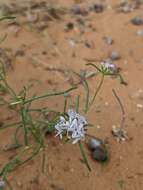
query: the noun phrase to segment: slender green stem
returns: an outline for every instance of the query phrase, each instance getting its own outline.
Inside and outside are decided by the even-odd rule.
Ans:
[[[100,71],[98,72],[102,73],[102,70],[94,64],[92,63],[88,63],[85,65],[90,66],[92,66],[98,70],[96,71]]]
[[[126,86],[129,84],[123,79],[123,77],[119,74],[116,75],[119,77],[120,81],[120,83]]]
[[[85,163],[89,171],[91,171],[91,169],[86,156],[82,143],[79,141],[78,145],[79,144],[80,151],[82,155],[84,163]]]
[[[5,34],[0,40],[0,44],[7,38],[7,34]]]
[[[57,96],[62,95],[71,91],[77,89],[76,85],[75,87],[70,88],[65,91],[58,92],[48,93],[40,96],[36,96],[34,97],[24,101],[24,104],[26,104],[35,100],[36,100],[49,97],[53,96]]]
[[[30,156],[25,160],[18,165],[22,165],[31,160],[38,154],[41,148],[41,145],[39,145],[39,147],[34,150],[31,156]]]
[[[77,114],[79,111],[79,103],[80,95],[77,95],[76,98],[75,107]]]
[[[10,95],[14,98],[16,98],[17,97],[15,91],[10,87],[5,78],[3,78],[3,81]]]
[[[110,76],[119,77],[120,83],[126,86],[129,84],[125,81],[120,73],[105,73],[105,76]]]
[[[9,105],[9,102],[5,100],[5,99],[1,97],[0,100],[1,104],[0,102],[0,105]]]
[[[104,79],[104,74],[102,74],[102,77],[100,82],[94,94],[94,96],[90,104],[92,105],[93,104],[98,93],[103,83]]]
[[[86,80],[85,81],[84,79],[83,84],[85,91],[85,98],[84,103],[85,101],[84,108],[84,112],[87,113],[89,104],[89,88],[88,84]]]
[[[31,112],[58,112],[56,110],[50,109],[46,107],[42,108],[30,108],[26,111]]]
[[[25,146],[29,145],[28,144],[28,130],[26,124],[26,113],[27,115],[26,111],[27,112],[25,108],[22,106],[21,110],[21,114],[23,126],[24,132],[24,138]]]
[[[37,96],[25,101],[24,104],[31,102],[35,100],[36,100],[48,97],[53,96],[57,96],[62,95],[76,89],[78,87],[73,87],[65,91],[59,92],[55,93],[57,92],[53,93],[48,93],[44,95],[40,96]]]
[[[15,169],[17,167],[22,165],[31,160],[39,153],[41,146],[42,145],[38,145],[33,151],[33,153],[26,159],[22,161],[20,158],[20,154],[18,155],[12,160],[4,166],[4,168],[0,171],[0,175],[2,178],[2,176],[6,177],[7,173],[9,173]],[[22,155],[24,151],[25,153],[25,149],[22,153]]]
[[[11,19],[9,20],[14,19],[17,17],[13,16],[9,16],[11,15],[7,16],[2,16],[0,17],[0,21],[8,19],[8,20]]]
[[[46,158],[45,147],[43,147],[43,151],[42,160],[42,172],[45,173],[45,168]]]
[[[21,125],[17,127],[14,135],[15,144],[19,145],[17,137],[17,135],[19,131],[22,126],[23,125]]]
[[[66,113],[67,103],[67,97],[64,97],[64,113]]]
[[[4,126],[0,127],[0,130],[5,129],[11,127],[15,126],[14,127],[17,125],[19,125],[23,122],[19,121],[21,122],[10,123],[12,124],[2,125]]]

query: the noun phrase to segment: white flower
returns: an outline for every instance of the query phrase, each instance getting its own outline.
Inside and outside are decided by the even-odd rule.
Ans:
[[[112,72],[112,73],[116,72],[117,69],[115,65],[111,63],[113,62],[106,60],[104,61],[103,61],[100,63],[103,69],[106,70],[108,71],[106,72]]]
[[[59,121],[55,126],[55,128],[57,132],[56,136],[60,136],[61,139],[65,134],[66,134],[68,138],[73,140],[73,144],[77,143],[78,141],[85,138],[85,126],[87,123],[86,119],[82,116],[75,112],[74,110],[70,109],[69,109],[67,113],[68,115],[68,120],[66,120],[62,115],[59,119]]]

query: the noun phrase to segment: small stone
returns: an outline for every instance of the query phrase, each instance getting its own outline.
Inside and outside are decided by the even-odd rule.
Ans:
[[[106,150],[101,147],[98,147],[93,151],[92,155],[93,159],[97,161],[102,162],[106,161],[108,158]]]
[[[50,185],[53,190],[64,190],[64,188],[60,185],[54,184],[52,184]]]
[[[75,40],[71,39],[68,40],[70,41],[68,41],[71,48],[73,48],[77,45],[76,44]]]
[[[97,125],[96,128],[99,129],[102,127],[99,125]]]
[[[74,28],[74,24],[71,22],[67,23],[64,27],[64,30],[68,32],[69,31],[73,29]]]
[[[134,10],[139,8],[141,4],[141,1],[140,0],[130,1],[132,2],[125,0],[126,1],[123,0],[119,5],[117,8],[117,9],[119,12],[128,13],[134,11]]]
[[[84,43],[87,48],[94,48],[94,43],[93,42],[85,41]]]
[[[72,7],[71,12],[76,15],[80,15],[84,16],[88,14],[88,10],[85,9],[85,8],[78,5],[76,5]]]
[[[112,38],[110,37],[105,37],[103,38],[106,44],[108,45],[112,45],[114,42]]]
[[[73,6],[71,10],[73,12],[71,13],[77,14],[81,14],[81,10],[79,6],[78,5],[74,5],[76,6]]]
[[[96,12],[97,13],[102,13],[104,10],[104,6],[101,4],[96,3],[90,6],[90,10],[92,10]]]
[[[137,108],[142,109],[143,107],[143,105],[141,104],[137,104],[137,106],[136,104]]]
[[[0,121],[0,127],[3,127],[4,123],[5,122]]]
[[[109,106],[109,102],[105,102],[105,106]]]
[[[16,51],[15,56],[25,56],[25,54],[24,50],[20,50],[20,49]]]
[[[112,61],[119,60],[121,58],[118,52],[116,51],[112,51],[109,57]]]
[[[121,3],[119,6],[118,10],[121,12],[126,13],[128,13],[134,10],[132,8],[128,3]]]
[[[98,147],[102,145],[102,141],[99,139],[95,138],[91,138],[88,143],[88,146],[91,151],[93,151]]]
[[[143,99],[143,89],[141,88],[139,89],[131,95],[131,98],[135,99],[139,98],[137,99]]]
[[[138,30],[137,33],[138,36],[143,37],[143,30]]]
[[[132,20],[131,18],[131,23],[135,25],[143,25],[143,19],[138,16],[136,18],[135,16]]]
[[[19,181],[16,182],[17,186],[21,188],[23,186],[21,182]]]

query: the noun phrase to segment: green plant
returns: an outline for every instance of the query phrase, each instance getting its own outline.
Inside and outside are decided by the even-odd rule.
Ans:
[[[78,142],[80,151],[83,159],[83,162],[87,167],[90,172],[91,168],[87,159],[82,141],[85,137],[87,133],[87,128],[89,125],[83,116],[79,115],[79,105],[80,97],[78,94],[76,97],[76,104],[72,111],[67,108],[68,102],[68,97],[72,91],[77,90],[79,83],[73,86],[66,90],[58,92],[48,92],[44,94],[38,96],[34,94],[34,95],[29,98],[27,95],[29,90],[31,86],[25,87],[18,93],[11,87],[7,81],[5,69],[3,64],[1,62],[0,67],[0,105],[5,105],[9,109],[13,110],[17,115],[18,120],[16,122],[7,124],[3,124],[0,129],[3,130],[12,127],[15,129],[14,135],[14,143],[12,148],[18,148],[18,154],[9,162],[1,169],[0,174],[1,179],[9,186],[9,189],[13,189],[12,188],[7,179],[7,175],[19,166],[24,164],[31,160],[42,150],[43,154],[42,170],[44,173],[45,156],[46,158],[45,149],[45,135],[48,133],[52,134],[56,132],[61,137],[63,141],[73,141],[74,143]],[[101,76],[101,80],[97,88],[94,93],[93,97],[90,101],[90,95],[88,82],[83,72],[82,74],[75,73],[80,79],[82,84],[84,88],[85,96],[83,104],[84,106],[84,113],[87,113],[90,108],[90,106],[94,104],[96,97],[100,90],[106,76],[114,76],[119,77],[121,83],[126,84],[122,77],[116,70],[115,65],[107,63],[103,63],[98,66],[92,63],[86,64],[95,68]],[[40,108],[33,108],[33,102],[57,96],[64,96],[63,111],[58,111],[48,107]],[[20,143],[18,137],[18,132],[22,130],[23,138],[23,144]],[[10,19],[13,17],[1,17],[0,21],[6,19]],[[4,94],[7,94],[7,98],[5,98]],[[52,117],[48,117],[51,113]],[[75,134],[75,129],[77,130]],[[31,144],[31,139],[33,140]],[[24,156],[27,155],[27,157]]]

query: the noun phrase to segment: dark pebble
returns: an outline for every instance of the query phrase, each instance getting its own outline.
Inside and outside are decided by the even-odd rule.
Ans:
[[[50,185],[53,190],[64,190],[64,188],[59,185],[55,184],[52,184]]]
[[[73,14],[81,14],[81,10],[79,6],[75,5],[76,6],[73,6],[71,10]]]
[[[93,6],[93,10],[97,13],[102,13],[104,10],[104,6],[101,4],[94,4]]]
[[[106,161],[108,158],[107,153],[105,149],[101,147],[97,147],[92,153],[92,158],[97,161],[102,162]]]
[[[66,24],[64,28],[66,30],[64,31],[69,31],[73,29],[74,28],[74,24],[71,22],[70,22]]]
[[[76,15],[80,15],[84,16],[88,14],[88,10],[85,9],[77,5],[76,5],[72,7],[71,12]]]
[[[131,18],[131,23],[135,25],[143,25],[143,19],[138,16],[136,18],[135,16],[132,20]]]
[[[88,146],[89,150],[93,151],[98,147],[99,147],[103,144],[102,141],[102,140],[95,138],[91,138],[88,143]]]

